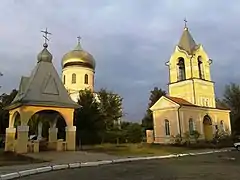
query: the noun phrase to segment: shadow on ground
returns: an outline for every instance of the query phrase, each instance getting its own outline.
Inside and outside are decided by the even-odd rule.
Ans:
[[[0,151],[0,166],[6,166],[17,165],[26,164],[39,163],[48,162],[44,160],[43,160],[30,157],[23,155],[18,154],[11,152],[4,152],[4,151],[2,148]]]

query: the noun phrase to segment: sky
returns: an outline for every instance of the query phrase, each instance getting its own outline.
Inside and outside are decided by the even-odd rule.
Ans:
[[[37,63],[37,55],[42,49],[43,39],[40,31],[46,28],[52,33],[49,44],[49,49],[54,57],[53,63],[61,76],[61,59],[63,55],[74,48],[77,42],[77,36],[82,36],[81,43],[83,48],[94,56],[97,65],[95,76],[95,89],[106,88],[119,94],[124,98],[123,105],[125,115],[124,119],[132,121],[140,121],[146,111],[150,91],[156,86],[167,90],[168,76],[168,69],[165,65],[179,40],[183,30],[185,17],[187,19],[189,29],[196,42],[202,44],[208,55],[213,61],[211,72],[212,79],[216,82],[215,87],[216,95],[221,98],[225,85],[231,82],[239,82],[240,73],[239,69],[240,35],[239,19],[240,15],[240,1],[234,0],[230,2],[223,0],[183,0],[179,1],[171,0],[99,0],[1,0],[0,11],[0,54],[1,62],[0,71],[5,75],[0,77],[1,93],[5,92],[9,93],[13,88],[18,88],[20,77],[28,75]]]

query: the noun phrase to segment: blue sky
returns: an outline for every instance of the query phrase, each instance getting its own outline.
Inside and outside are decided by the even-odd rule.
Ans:
[[[155,86],[167,89],[168,77],[168,69],[164,64],[169,58],[182,33],[184,24],[184,17],[188,19],[188,26],[196,42],[202,44],[210,57],[214,62],[212,66],[212,78],[216,83],[216,96],[221,96],[225,84],[231,82],[239,82],[240,73],[239,68],[240,36],[239,15],[240,0],[233,0],[229,3],[223,0],[183,0],[179,1],[173,0],[117,0],[33,0],[1,0],[0,11],[0,54],[1,62],[0,71],[4,73],[0,80],[2,86],[1,92],[8,92],[14,88],[18,88],[20,76],[29,74],[36,63],[36,56],[42,49],[43,40],[40,31],[48,27],[49,31],[53,34],[50,38],[49,48],[54,57],[54,64],[60,75],[61,71],[61,57],[75,46],[79,35],[82,37],[82,47],[93,55],[97,62],[96,75],[96,89],[105,87],[118,93],[124,98],[124,111],[128,120],[139,121],[144,114],[148,103],[149,91]]]

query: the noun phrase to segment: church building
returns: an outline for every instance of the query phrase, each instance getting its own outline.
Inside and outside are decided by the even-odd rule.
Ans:
[[[80,41],[80,37],[78,37],[78,43],[76,47],[71,51],[65,54],[62,59],[62,81],[70,96],[75,102],[77,102],[79,97],[79,92],[80,90],[89,89],[93,92],[94,92],[94,82],[95,66],[95,61],[92,55],[86,51],[81,47]]]
[[[154,143],[171,143],[173,138],[177,136],[183,137],[187,132],[191,136],[197,130],[200,134],[199,139],[204,139],[208,141],[212,140],[217,129],[218,130],[231,134],[230,114],[230,110],[222,107],[217,107],[215,99],[214,83],[211,78],[211,72],[210,68],[213,61],[208,56],[202,45],[196,43],[190,33],[186,23],[183,32],[179,42],[169,60],[166,64],[169,69],[169,75],[168,94],[167,96],[163,96],[150,108],[153,113],[153,120],[154,129],[152,135],[146,135],[152,137]]]

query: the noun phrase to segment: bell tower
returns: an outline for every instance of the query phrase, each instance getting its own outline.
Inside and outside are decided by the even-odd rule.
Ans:
[[[169,60],[166,64],[169,68],[169,85],[168,83],[169,91],[169,96],[177,97],[185,99],[193,104],[200,106],[211,107],[216,108],[215,101],[214,83],[211,79],[210,68],[211,63],[212,65],[212,60],[208,56],[201,44],[197,44],[190,33],[185,20],[185,26],[181,37],[179,42]]]

